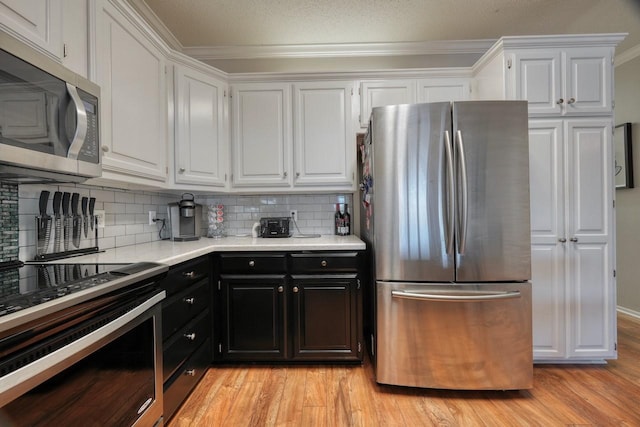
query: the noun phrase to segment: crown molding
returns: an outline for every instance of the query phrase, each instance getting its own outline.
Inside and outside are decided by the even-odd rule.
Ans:
[[[153,29],[163,41],[173,49],[181,52],[184,50],[184,46],[180,42],[153,11],[146,3],[144,0],[128,0],[128,2],[132,7]]]
[[[640,57],[640,44],[626,50],[615,56],[614,64],[617,67],[638,57]]]
[[[606,47],[614,47],[622,41],[629,33],[609,33],[607,34],[578,34],[556,35],[518,36],[505,36],[500,38],[496,43],[496,47],[524,49],[533,48],[549,48],[558,47],[562,48],[573,47],[584,47],[582,46],[593,47],[597,46]]]
[[[455,54],[482,54],[495,43],[495,40],[488,40],[441,41],[403,42],[381,43],[349,43],[327,44],[275,45],[221,46],[184,47],[182,51],[189,56],[201,60],[240,59],[289,58],[355,57],[418,55]]]

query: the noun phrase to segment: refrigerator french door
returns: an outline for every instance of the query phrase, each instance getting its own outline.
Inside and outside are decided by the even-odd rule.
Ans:
[[[381,383],[423,387],[465,389],[511,389],[530,388],[532,383],[531,314],[529,209],[527,104],[523,101],[470,101],[466,102],[402,105],[375,108],[372,113],[369,138],[371,186],[369,193],[369,225],[362,234],[371,245],[374,256],[376,292],[376,380]]]

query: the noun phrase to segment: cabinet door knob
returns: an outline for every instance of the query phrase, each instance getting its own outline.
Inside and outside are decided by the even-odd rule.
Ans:
[[[564,99],[563,98],[559,98],[556,102],[556,104],[560,105],[560,104],[564,103]]]
[[[557,240],[561,243],[565,243],[567,240],[567,239],[563,237],[564,238],[560,238]]]
[[[578,242],[578,238],[577,237],[573,237],[569,239],[571,242]]]
[[[296,177],[300,177],[300,172],[296,172]]]
[[[254,267],[255,266],[255,262],[254,260],[250,260],[248,263],[248,264],[250,267]]]
[[[195,376],[196,374],[196,373],[195,369],[189,369],[185,371],[185,374],[189,376]]]
[[[283,293],[284,292],[284,288],[281,284],[277,289],[279,293]]]
[[[326,260],[322,260],[320,264],[321,264],[322,267],[326,267],[327,266],[327,262]]]
[[[179,173],[183,173],[187,170],[186,169],[182,167],[180,168],[179,169]]]
[[[102,147],[101,147],[103,152],[107,152],[109,151],[109,147],[106,145],[102,145]]]
[[[195,298],[191,297],[187,298],[185,298],[184,301],[186,303],[189,305],[193,305],[195,302]]]
[[[288,175],[289,174],[285,171],[283,174],[283,178],[286,178]]]
[[[296,286],[293,287],[293,292],[296,293],[300,292],[299,291],[299,288]]]
[[[196,337],[196,335],[195,333],[191,333],[189,334],[184,334],[184,336],[186,339],[191,341],[195,341]]]
[[[571,97],[573,98],[570,98],[567,102],[567,104],[574,104],[576,102],[575,98]]]

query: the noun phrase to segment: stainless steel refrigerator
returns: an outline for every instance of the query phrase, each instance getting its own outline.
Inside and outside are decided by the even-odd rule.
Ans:
[[[373,109],[368,132],[361,149],[361,234],[372,252],[375,317],[372,338],[376,378],[378,383],[445,389],[531,389],[533,376],[530,265],[528,116],[526,101],[465,101],[461,102],[386,106]]]

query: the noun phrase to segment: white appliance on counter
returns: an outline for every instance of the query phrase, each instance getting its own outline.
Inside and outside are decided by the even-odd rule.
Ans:
[[[373,109],[368,133],[362,151],[362,236],[373,254],[374,294],[376,318],[373,335],[376,381],[385,384],[447,389],[531,389],[533,379],[531,293],[528,134],[527,103],[523,101],[468,101],[464,102],[388,106]]]

